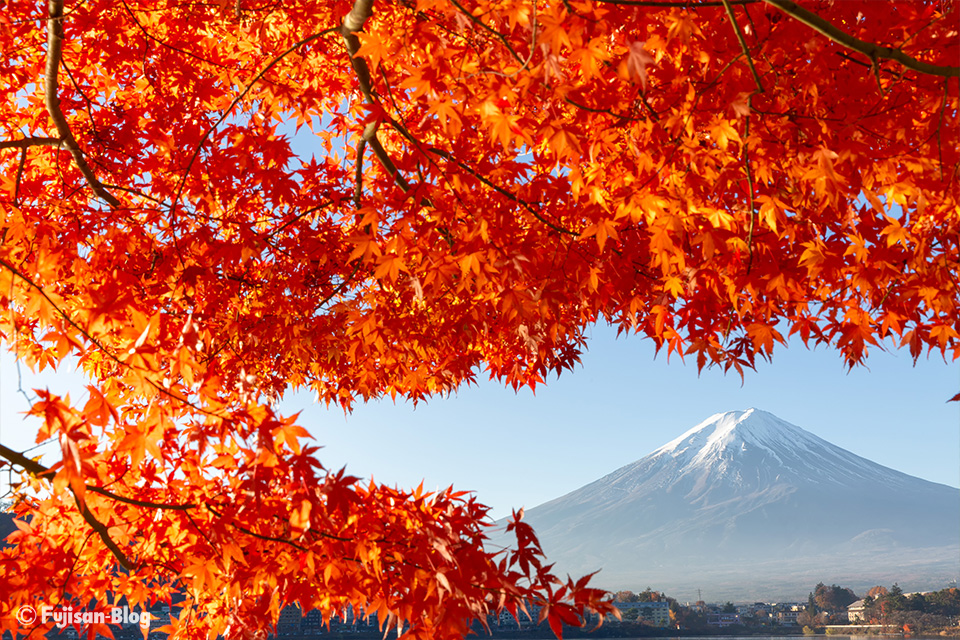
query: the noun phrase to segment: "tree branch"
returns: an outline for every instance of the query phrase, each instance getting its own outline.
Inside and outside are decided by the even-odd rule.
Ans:
[[[357,146],[355,172],[354,205],[356,210],[360,211],[362,204],[363,180],[363,158],[367,142],[365,138],[361,138]]]
[[[51,147],[58,147],[62,145],[62,141],[58,138],[46,137],[28,137],[18,140],[8,140],[0,141],[0,149],[14,148],[23,149],[36,146]]]
[[[366,21],[372,14],[373,0],[355,0],[354,6],[343,20],[340,30],[360,85],[360,89],[366,101],[371,104],[375,102],[372,95],[372,86],[369,68],[364,59],[355,56],[360,47],[360,42],[356,33],[362,31]]]
[[[553,223],[546,219],[527,202],[509,191],[492,182],[480,173],[465,163],[457,159],[450,153],[435,147],[428,147],[428,151],[435,154],[456,165],[473,176],[482,183],[498,193],[516,203],[542,223],[558,233],[579,237],[579,233],[570,230]]]
[[[122,566],[129,571],[136,571],[136,566],[123,552],[116,543],[110,536],[107,527],[96,518],[86,505],[75,492],[73,492],[75,501],[82,516],[88,524],[99,536],[104,544],[111,552],[120,564]]]
[[[13,204],[15,207],[19,207],[19,193],[21,181],[26,161],[27,148],[25,147],[20,149],[20,156],[15,181],[13,200]],[[942,173],[942,161],[941,163],[941,175]]]
[[[209,137],[228,116],[236,106],[251,90],[256,83],[268,72],[288,55],[316,39],[335,31],[337,29],[328,29],[309,36],[295,43],[266,65],[249,81],[243,90],[222,113],[220,117],[201,137],[190,157],[179,183],[171,205],[171,215],[174,215],[186,183],[187,178],[197,157]]]
[[[71,487],[75,502],[81,515],[88,524],[99,536],[105,545],[125,569],[134,570],[135,566],[112,539],[106,526],[98,520],[77,494],[75,490]],[[33,475],[39,477],[51,477],[53,473],[51,469],[23,455],[0,444],[0,456],[21,467]]]
[[[347,49],[351,63],[357,76],[360,89],[365,101],[371,105],[376,104],[373,94],[371,76],[366,60],[355,55],[361,46],[356,33],[362,31],[366,21],[372,14],[373,0],[355,0],[354,6],[344,19],[340,31]],[[411,187],[394,163],[376,136],[380,123],[375,121],[367,125],[363,132],[362,137],[370,146],[380,163],[404,193],[409,192]]]
[[[44,81],[44,99],[47,110],[57,130],[62,144],[72,155],[76,165],[95,194],[114,208],[121,206],[119,200],[107,191],[103,185],[97,178],[85,158],[72,132],[60,107],[58,92],[58,73],[61,60],[63,35],[63,0],[49,0],[47,25],[48,33],[48,44]]]
[[[455,0],[450,0],[451,4],[459,10],[462,14],[468,18],[475,24],[501,41],[514,58],[525,67],[529,61],[525,62],[515,50],[514,50],[505,36],[489,26],[482,22],[479,18],[468,11],[460,4]],[[531,47],[531,55],[535,47]]]
[[[942,142],[942,128],[944,113],[946,108],[948,95],[948,82],[945,78],[944,83],[944,91],[943,98],[936,131],[937,139],[939,166],[941,182],[944,176],[943,165]]]
[[[960,67],[940,66],[923,62],[906,54],[901,50],[883,46],[861,40],[843,31],[819,16],[799,6],[791,0],[763,0],[768,4],[774,6],[793,18],[805,24],[835,42],[845,47],[859,52],[865,55],[873,61],[880,59],[887,59],[895,61],[907,68],[924,74],[948,77],[960,77]]]
[[[736,19],[731,5],[730,0],[723,0],[723,4],[729,19],[733,27],[743,52],[747,59],[748,65],[756,83],[758,92],[764,93],[764,88],[759,75],[756,69],[743,33]]]
[[[742,148],[748,188],[748,197],[750,212],[750,218],[748,236],[748,257],[747,274],[749,274],[752,268],[753,254],[753,242],[755,230],[756,216],[756,208],[754,196],[754,185],[750,163],[748,145],[748,140],[750,132],[750,112],[752,109],[752,102],[753,94],[748,97],[748,112],[745,118],[745,130]]]
[[[152,509],[160,509],[176,511],[184,511],[196,508],[197,505],[189,503],[183,504],[162,503],[131,498],[119,495],[95,485],[85,485],[86,490],[115,501],[134,506]],[[0,444],[0,456],[22,468],[35,477],[44,478],[52,477],[54,473],[50,468],[18,452]]]
[[[36,291],[49,303],[61,318],[94,345],[107,357],[114,362],[131,370],[135,369],[132,365],[122,360],[96,338],[77,324],[50,296],[43,287],[4,259],[0,258],[0,266],[8,270],[15,276],[19,278]],[[199,406],[190,400],[171,391],[148,375],[144,376],[145,380],[149,384],[161,394],[167,396],[209,416],[224,419],[225,416]]]

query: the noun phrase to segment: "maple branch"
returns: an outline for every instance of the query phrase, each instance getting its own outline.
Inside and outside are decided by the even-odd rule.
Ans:
[[[371,104],[375,103],[372,94],[372,83],[368,65],[365,60],[356,56],[360,46],[359,38],[356,33],[362,31],[366,21],[372,14],[373,0],[355,0],[354,6],[349,13],[345,16],[341,25],[340,32],[345,43],[354,70],[357,75],[361,91],[366,101]]]
[[[319,210],[334,204],[338,204],[338,200],[331,200],[326,202],[309,208],[285,222],[275,229],[261,236],[261,239],[266,240],[270,239],[291,225],[309,215]]]
[[[354,267],[350,274],[337,285],[331,293],[320,301],[314,308],[314,313],[329,302],[334,297],[341,293],[352,280],[358,272],[362,260],[357,260],[354,265]]]
[[[943,98],[936,131],[938,150],[939,168],[941,180],[943,180],[943,166],[942,143],[942,127],[944,114],[947,103],[948,93],[948,80],[944,79],[944,89]]]
[[[366,102],[371,105],[375,105],[376,101],[373,96],[371,76],[366,60],[357,56],[360,46],[360,41],[356,33],[362,31],[366,21],[372,14],[373,0],[355,0],[354,6],[344,19],[339,30],[344,41],[353,69],[356,74],[361,92]],[[368,143],[381,164],[390,176],[404,193],[410,192],[410,186],[384,148],[377,137],[378,121],[367,124],[362,134],[362,139]]]
[[[183,511],[196,508],[196,504],[174,504],[140,500],[119,495],[95,485],[85,485],[85,489],[89,491],[118,502],[144,508]],[[0,444],[0,456],[12,463],[19,466],[32,475],[39,478],[47,478],[54,475],[54,471],[48,467],[18,452]]]
[[[298,544],[294,541],[283,538],[257,533],[231,520],[228,524],[245,534],[260,540],[268,542],[275,542],[292,546],[302,551],[309,551],[308,548]],[[353,542],[353,539],[317,531],[309,531],[313,535],[319,537],[331,539],[343,542]],[[205,505],[208,510],[220,519],[224,519],[223,514],[219,512],[209,505]],[[348,560],[357,561],[352,558],[343,558]]]
[[[572,99],[568,96],[564,96],[564,101],[569,104],[585,111],[593,113],[599,113],[606,114],[619,119],[622,121],[640,121],[640,118],[625,115],[613,112],[609,109],[601,108],[595,108],[584,105]]]
[[[196,145],[180,180],[171,205],[171,215],[175,214],[177,206],[180,200],[188,176],[203,146],[210,136],[229,115],[236,106],[269,71],[287,56],[301,47],[321,37],[337,31],[337,28],[330,28],[311,35],[295,43],[264,66],[247,84],[222,113],[219,119],[205,131]]]
[[[0,456],[12,463],[21,467],[33,476],[42,477],[52,473],[49,468],[29,458],[21,453],[0,444]]]
[[[129,571],[134,571],[136,566],[124,553],[110,536],[108,529],[104,524],[97,519],[86,505],[71,487],[76,503],[81,515],[88,524],[99,536],[104,544],[117,560],[121,566]]]
[[[18,277],[39,293],[67,323],[94,345],[112,361],[132,371],[136,369],[132,365],[122,360],[112,352],[102,343],[87,331],[80,327],[50,296],[40,285],[4,259],[0,258],[0,266],[10,271],[14,276]],[[225,420],[225,416],[199,406],[188,399],[180,396],[166,388],[149,376],[144,376],[144,380],[159,393],[184,404],[204,414]],[[142,368],[143,373],[153,373]]]
[[[15,207],[19,207],[19,193],[21,181],[26,160],[27,148],[25,147],[20,150],[20,156],[15,181],[13,200],[13,204]],[[942,174],[942,160],[941,162],[941,176]]]
[[[743,52],[747,59],[748,65],[756,83],[758,92],[764,93],[764,88],[759,75],[756,69],[742,30],[737,21],[729,0],[722,0],[729,19],[733,27]]]
[[[60,107],[58,92],[58,72],[61,61],[63,34],[63,0],[49,0],[47,25],[48,29],[47,54],[44,81],[44,102],[51,119],[54,123],[62,144],[71,154],[76,165],[95,194],[114,208],[121,206],[119,200],[108,192],[96,176],[84,157],[78,144]]]
[[[136,567],[126,556],[109,535],[107,527],[97,519],[73,488],[71,487],[75,502],[82,517],[99,536],[105,545],[125,569],[132,570]],[[23,455],[0,444],[0,455],[11,462],[20,466],[33,475],[38,477],[51,476],[53,473],[51,469]]]
[[[762,0],[768,4],[774,6],[793,18],[806,25],[835,42],[847,48],[860,52],[875,62],[880,59],[887,59],[895,61],[907,68],[924,74],[948,77],[960,77],[960,67],[943,66],[926,63],[906,54],[901,50],[872,43],[861,40],[843,31],[831,23],[817,15],[799,6],[791,0]]]
[[[498,38],[517,61],[523,64],[524,68],[529,63],[529,59],[525,62],[512,47],[506,37],[491,27],[485,24],[477,17],[467,10],[455,0],[450,0],[451,4],[478,26]],[[531,47],[531,57],[534,49],[535,48]]]
[[[557,232],[579,237],[580,234],[555,224],[546,219],[541,215],[526,201],[507,190],[494,183],[465,163],[454,157],[448,152],[438,148],[430,147],[429,151],[455,164],[484,184],[498,193],[518,204],[545,225]]]
[[[61,139],[49,137],[28,137],[17,140],[8,140],[0,141],[0,149],[14,148],[21,149],[25,149],[36,146],[51,147],[60,147],[62,143]]]
[[[138,28],[143,33],[144,37],[157,43],[163,47],[188,57],[194,58],[197,61],[224,69],[229,68],[220,62],[199,56],[187,50],[175,47],[167,42],[160,39],[148,32],[132,11],[126,1],[122,0],[121,2],[132,21]]]
[[[360,209],[362,204],[361,200],[363,188],[363,158],[367,142],[365,138],[361,138],[357,147],[355,173],[354,204],[356,211]]]

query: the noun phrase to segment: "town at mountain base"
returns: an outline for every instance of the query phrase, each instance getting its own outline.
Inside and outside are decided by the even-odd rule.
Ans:
[[[533,525],[548,556],[561,571],[573,575],[600,569],[597,584],[613,590],[651,584],[686,600],[700,588],[715,598],[736,601],[803,598],[802,586],[823,580],[846,585],[857,591],[897,581],[907,590],[940,589],[960,577],[960,490],[913,477],[859,457],[769,413],[754,409],[716,414],[653,453],[571,493],[526,511],[526,521]]]

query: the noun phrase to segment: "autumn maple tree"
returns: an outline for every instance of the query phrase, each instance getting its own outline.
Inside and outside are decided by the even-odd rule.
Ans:
[[[173,627],[178,637],[255,636],[291,603],[335,617],[349,605],[417,638],[456,638],[491,612],[537,604],[553,627],[612,611],[602,592],[554,576],[527,524],[515,519],[516,548],[502,552],[484,548],[488,510],[467,493],[406,491],[363,481],[324,468],[301,423],[275,410],[283,393],[302,388],[343,407],[386,395],[420,401],[486,375],[518,388],[575,365],[588,326],[600,320],[652,339],[671,354],[742,372],[788,336],[837,348],[852,367],[883,344],[960,357],[958,158],[958,3],[954,1],[760,0],[221,0],[3,0],[0,24],[0,337],[21,361],[37,370],[77,361],[90,382],[82,400],[55,389],[41,392],[31,412],[42,419],[37,441],[58,441],[62,455],[40,461],[0,443],[0,459],[22,475],[12,490],[18,528],[0,554],[0,632],[29,633],[13,616],[21,605],[105,607],[121,598],[136,607],[177,594]]]

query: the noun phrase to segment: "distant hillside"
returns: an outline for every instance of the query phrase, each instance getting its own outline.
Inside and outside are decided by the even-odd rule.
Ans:
[[[15,525],[13,523],[13,518],[12,514],[0,511],[0,542],[16,529]]]
[[[897,581],[905,590],[941,588],[960,575],[960,490],[895,471],[855,455],[766,412],[753,409],[715,415],[651,454],[569,494],[527,511],[526,521],[533,525],[549,558],[562,573],[581,574],[601,569],[595,583],[606,588],[642,588],[650,585],[682,599],[693,598],[699,588],[712,599],[805,598],[808,585],[823,581],[861,589]]]

